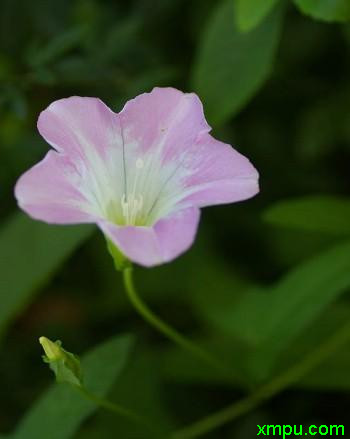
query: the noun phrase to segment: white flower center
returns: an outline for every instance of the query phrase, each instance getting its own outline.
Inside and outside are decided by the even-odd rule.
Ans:
[[[98,215],[119,226],[127,226],[148,227],[154,224],[161,218],[169,214],[178,201],[184,198],[185,192],[183,187],[174,176],[179,172],[180,168],[178,162],[169,162],[164,164],[156,154],[143,154],[142,159],[139,154],[130,154],[126,162],[122,149],[115,149],[113,154],[104,161],[100,161],[99,158],[93,157],[91,161],[94,172],[85,172],[86,181],[82,189],[85,196],[96,209],[93,214]],[[182,169],[180,176],[185,175]]]

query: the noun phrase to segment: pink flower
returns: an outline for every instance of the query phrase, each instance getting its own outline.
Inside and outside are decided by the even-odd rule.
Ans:
[[[144,266],[151,266],[170,261],[188,249],[194,240],[200,216],[200,207],[239,201],[254,196],[258,191],[258,173],[249,161],[230,146],[214,139],[209,133],[210,129],[204,117],[202,105],[198,97],[193,93],[185,94],[173,88],[155,88],[149,93],[145,93],[127,102],[121,113],[114,113],[100,99],[87,97],[72,97],[56,101],[40,114],[38,122],[39,132],[54,149],[49,151],[44,159],[21,176],[16,184],[15,193],[19,206],[32,217],[50,223],[96,223],[108,239],[114,243],[128,259]]]

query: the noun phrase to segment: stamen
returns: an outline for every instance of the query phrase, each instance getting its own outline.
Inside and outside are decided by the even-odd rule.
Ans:
[[[125,220],[125,224],[134,225],[136,221],[138,213],[142,210],[143,206],[143,196],[140,194],[136,195],[137,187],[138,182],[140,173],[139,170],[143,169],[144,165],[144,161],[142,159],[138,158],[135,163],[136,169],[135,177],[133,185],[133,189],[131,194],[123,193],[121,200],[122,213]]]

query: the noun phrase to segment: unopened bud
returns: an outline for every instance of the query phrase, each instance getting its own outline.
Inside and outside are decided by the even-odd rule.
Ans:
[[[64,358],[64,354],[59,341],[53,342],[47,338],[43,336],[39,338],[39,342],[42,346],[48,361],[55,361],[61,358]]]
[[[54,373],[58,382],[64,382],[80,386],[82,385],[82,376],[80,362],[78,358],[73,354],[63,349],[60,341],[53,342],[45,337],[40,337],[39,341],[43,348],[45,353],[43,357],[44,361],[49,364],[50,368]]]

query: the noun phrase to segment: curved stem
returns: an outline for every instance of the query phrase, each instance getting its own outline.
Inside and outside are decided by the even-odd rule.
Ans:
[[[308,373],[315,367],[320,364],[328,357],[346,342],[350,339],[350,324],[347,323],[320,346],[305,356],[303,360],[269,382],[261,387],[256,392],[225,408],[187,427],[174,433],[171,437],[173,439],[192,439],[207,433],[224,424],[233,420],[255,408],[265,400],[270,398],[279,393],[297,381]]]
[[[137,293],[133,283],[132,268],[128,267],[123,270],[123,277],[126,291],[131,303],[140,315],[152,326],[162,333],[166,337],[174,342],[182,348],[186,350],[191,354],[215,369],[222,374],[226,375],[231,375],[230,370],[226,367],[217,359],[208,352],[203,349],[190,340],[185,337],[176,330],[159,318],[140,298]]]

